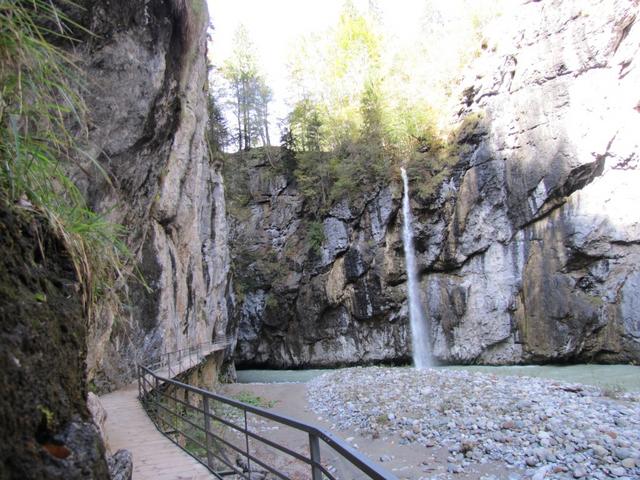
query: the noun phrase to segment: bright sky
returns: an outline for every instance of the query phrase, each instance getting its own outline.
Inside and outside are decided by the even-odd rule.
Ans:
[[[344,0],[207,0],[212,24],[214,28],[210,50],[210,56],[213,64],[219,66],[231,55],[233,34],[241,22],[246,26],[257,49],[262,71],[266,75],[268,83],[274,92],[274,101],[270,108],[276,118],[282,118],[289,112],[285,102],[287,96],[287,55],[291,47],[302,34],[325,31],[328,27],[336,24]],[[392,31],[407,34],[413,27],[417,28],[420,17],[420,9],[426,0],[379,0],[386,28]],[[354,0],[354,5],[367,4],[368,0]]]

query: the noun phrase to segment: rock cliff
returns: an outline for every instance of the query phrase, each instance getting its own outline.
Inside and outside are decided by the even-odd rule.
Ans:
[[[127,240],[149,289],[134,281],[125,287],[129,311],[115,311],[106,305],[90,330],[89,370],[96,383],[106,385],[127,380],[136,361],[151,359],[164,349],[171,350],[206,341],[225,331],[227,320],[227,303],[231,301],[227,291],[228,253],[223,185],[218,166],[211,162],[205,138],[207,120],[207,77],[206,50],[208,15],[204,0],[123,1],[119,0],[99,1],[86,0],[75,14],[91,32],[75,50],[88,78],[86,98],[91,128],[87,154],[106,171],[106,176],[97,172],[91,160],[75,172],[74,180],[83,187],[94,209],[108,214],[110,220],[127,226]]]
[[[445,200],[441,194],[438,200],[449,204],[450,217],[436,211],[425,218],[441,218],[439,235],[425,221],[418,236],[425,270],[443,270],[423,275],[424,300],[433,323],[436,356],[448,361],[499,363],[519,361],[562,361],[566,360],[631,361],[640,358],[640,315],[634,307],[637,302],[639,220],[633,209],[640,198],[637,190],[639,143],[635,133],[640,125],[639,96],[633,87],[640,79],[637,58],[640,46],[640,30],[636,24],[639,3],[634,1],[548,2],[523,4],[495,27],[498,34],[488,39],[489,51],[480,61],[465,85],[463,116],[477,114],[477,128],[464,140],[473,148],[460,166],[462,173],[453,179],[452,198]]]
[[[640,222],[634,207],[640,203],[639,168],[640,95],[635,87],[640,81],[637,59],[640,42],[637,0],[567,1],[520,2],[502,16],[487,35],[485,49],[464,80],[455,118],[459,158],[428,200],[414,198],[415,230],[423,302],[428,314],[435,358],[445,362],[505,364],[527,362],[578,361],[624,362],[640,360],[640,268]],[[240,162],[243,168],[229,176],[231,188],[247,184],[243,209],[232,211],[231,241],[241,295],[237,360],[240,364],[283,366],[327,365],[406,360],[410,354],[399,206],[400,187],[397,179],[354,202],[340,202],[321,218],[311,218],[294,183],[268,162],[265,154],[253,153]]]
[[[353,204],[340,202],[322,219],[311,218],[305,211],[303,197],[292,182],[272,164],[263,150],[240,154],[229,161],[226,176],[230,191],[243,192],[240,199],[232,200],[230,229],[236,279],[241,307],[237,310],[238,336],[236,363],[288,367],[339,365],[387,360],[407,360],[410,338],[405,312],[400,311],[405,295],[399,272],[389,273],[389,261],[399,258],[398,245],[387,245],[387,238],[397,227],[397,188],[391,187],[368,193]],[[247,206],[233,208],[234,203],[248,201]]]

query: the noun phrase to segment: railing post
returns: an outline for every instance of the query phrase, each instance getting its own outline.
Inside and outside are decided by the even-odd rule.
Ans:
[[[245,441],[246,450],[247,462],[247,466],[248,470],[249,478],[251,477],[251,462],[249,448],[248,426],[247,415],[247,411],[243,409],[244,417]]]
[[[207,396],[203,395],[204,424],[205,430],[206,441],[207,459],[207,463],[209,468],[213,469],[213,459],[211,441],[211,434],[210,436],[211,428],[211,423],[209,415],[210,410],[209,407],[209,400]]]
[[[155,410],[156,424],[160,426],[161,430],[163,427],[161,422],[161,418],[159,396],[159,381],[158,377],[154,374],[153,376],[154,380],[154,390],[153,394],[155,402]]]
[[[312,480],[322,480],[322,472],[319,467],[321,461],[320,448],[319,438],[315,435],[313,433],[309,433],[309,442],[312,472]]]
[[[136,364],[136,373],[138,388],[138,399],[141,400],[142,400],[141,382],[141,366]]]
[[[171,355],[170,351],[167,355],[168,374],[168,378],[173,378],[173,376],[171,374]]]

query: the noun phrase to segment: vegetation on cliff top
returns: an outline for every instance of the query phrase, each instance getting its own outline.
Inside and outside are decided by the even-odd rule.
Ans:
[[[484,27],[500,10],[502,2],[473,2],[457,0],[449,7],[426,1],[422,6],[420,27],[410,35],[389,29],[383,17],[385,13],[379,2],[357,2],[346,0],[334,25],[324,31],[309,32],[298,39],[288,57],[290,113],[281,122],[281,145],[284,150],[282,165],[308,201],[307,208],[312,214],[321,216],[335,202],[346,197],[356,197],[398,177],[400,164],[406,166],[414,185],[414,193],[425,201],[437,193],[437,188],[449,175],[461,152],[461,134],[469,125],[452,125],[447,114],[462,71],[470,61],[489,46],[483,36]],[[233,119],[238,123],[230,128],[229,144],[240,150],[269,144],[265,120],[272,94],[260,97],[258,86],[265,82],[258,60],[260,56],[242,24],[236,33],[233,52],[222,69],[228,88],[220,90]],[[238,89],[238,81],[255,87]]]

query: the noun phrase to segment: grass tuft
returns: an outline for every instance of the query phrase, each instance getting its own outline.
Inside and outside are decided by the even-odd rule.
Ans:
[[[68,176],[66,169],[79,159],[88,157],[80,146],[87,135],[86,108],[82,98],[84,76],[70,54],[56,45],[73,42],[71,28],[82,29],[48,0],[1,0],[0,5],[0,201],[40,213],[47,219],[53,230],[64,242],[71,256],[82,287],[82,297],[86,310],[91,314],[95,309],[98,299],[115,291],[115,286],[131,269],[128,265],[132,257],[124,242],[125,232],[122,226],[111,223],[88,207],[82,193]],[[60,0],[57,4],[77,6],[68,0]],[[98,172],[105,174],[95,161]]]
[[[253,406],[264,408],[273,408],[276,403],[275,401],[267,400],[260,396],[254,394],[248,391],[241,391],[236,394],[232,397],[239,401]]]

